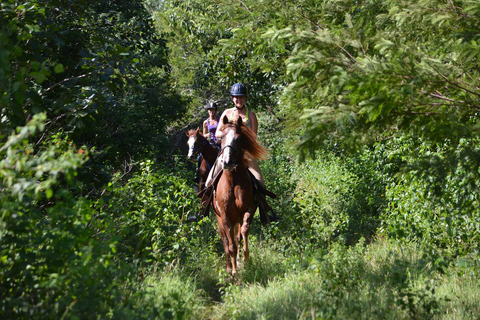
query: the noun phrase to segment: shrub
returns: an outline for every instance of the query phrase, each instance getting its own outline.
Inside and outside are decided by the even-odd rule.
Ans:
[[[316,160],[307,160],[297,168],[294,176],[297,181],[294,200],[300,209],[297,220],[309,236],[311,242],[318,243],[328,243],[339,236],[350,243],[354,242],[362,236],[370,239],[375,232],[378,225],[378,217],[384,205],[384,185],[382,172],[377,169],[376,154],[366,149],[363,153],[359,153],[352,157],[348,158],[337,156],[333,153],[318,153]]]
[[[205,315],[206,306],[205,305],[205,297],[201,295],[201,292],[195,288],[195,284],[192,280],[183,278],[177,274],[175,270],[167,272],[164,272],[158,275],[152,275],[147,277],[143,282],[137,295],[131,299],[128,303],[129,308],[116,315],[128,320],[132,318],[139,319],[198,319]]]
[[[115,305],[120,303],[122,295],[119,283],[126,274],[119,264],[115,262],[115,241],[99,241],[95,236],[95,230],[91,226],[95,224],[95,202],[85,197],[79,196],[80,192],[74,180],[78,169],[88,159],[85,149],[78,149],[66,139],[60,139],[61,134],[39,146],[29,143],[29,139],[44,128],[45,115],[38,115],[24,127],[17,129],[18,134],[12,134],[0,151],[3,158],[0,162],[1,187],[0,200],[1,217],[0,222],[0,311],[3,318],[30,319],[57,319],[67,315],[78,318],[90,318],[94,315],[105,314]]]
[[[127,260],[136,259],[148,263],[155,261],[165,266],[175,261],[183,261],[189,258],[193,252],[199,248],[206,249],[215,245],[212,240],[216,235],[213,230],[202,226],[209,223],[208,219],[199,223],[187,224],[185,219],[197,210],[200,202],[193,189],[191,179],[191,174],[184,163],[178,161],[170,168],[156,164],[150,160],[146,160],[138,164],[139,169],[124,185],[118,180],[112,184],[109,196],[108,206],[104,210],[104,215],[112,215],[114,219],[116,236],[122,239],[119,245],[119,253]]]
[[[480,151],[477,140],[463,140],[459,147],[450,148],[448,142],[440,146],[433,147],[422,143],[399,140],[391,143],[389,152],[392,157],[398,157],[399,145],[410,142],[411,148],[416,147],[416,159],[409,159],[408,170],[398,179],[392,180],[387,192],[389,206],[382,217],[384,221],[383,233],[396,238],[416,239],[422,242],[426,247],[447,248],[452,254],[463,254],[477,247],[478,239],[480,232],[480,195],[478,187],[480,183]]]

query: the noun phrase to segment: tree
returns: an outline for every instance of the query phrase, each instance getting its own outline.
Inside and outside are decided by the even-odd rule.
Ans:
[[[61,130],[79,145],[85,144],[103,150],[110,149],[110,155],[106,157],[117,164],[138,153],[161,149],[167,123],[182,111],[181,100],[169,87],[166,43],[157,34],[142,1],[100,1],[92,5],[89,1],[76,1],[73,5],[60,1],[42,1],[4,2],[1,17],[2,23],[0,65],[2,114],[4,118],[2,131],[6,135],[19,125],[24,125],[33,114],[45,111],[49,119],[43,139]]]

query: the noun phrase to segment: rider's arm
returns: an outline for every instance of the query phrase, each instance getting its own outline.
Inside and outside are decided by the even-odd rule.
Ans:
[[[254,112],[250,111],[249,112],[249,118],[251,126],[251,130],[257,135],[258,127],[258,123],[257,118]]]
[[[207,120],[206,119],[203,123],[203,135],[205,138],[209,138],[208,128],[207,124]]]
[[[220,117],[219,120],[215,135],[217,138],[221,138],[223,134],[222,129],[223,131],[224,126],[223,122],[223,118],[226,116],[228,120],[228,114],[227,116],[228,110],[228,109],[224,111]]]

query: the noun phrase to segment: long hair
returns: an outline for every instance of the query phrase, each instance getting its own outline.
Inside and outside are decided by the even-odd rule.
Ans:
[[[265,147],[258,143],[257,138],[254,132],[250,128],[243,124],[243,123],[240,117],[237,123],[230,123],[225,124],[224,130],[231,127],[237,132],[240,136],[241,141],[240,146],[242,150],[248,158],[264,160],[268,157],[269,153]]]

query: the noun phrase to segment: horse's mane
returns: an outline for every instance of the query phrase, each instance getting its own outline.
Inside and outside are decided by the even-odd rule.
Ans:
[[[231,127],[238,132],[241,136],[241,149],[245,152],[248,157],[255,159],[260,159],[262,160],[267,158],[269,154],[267,149],[263,146],[257,142],[256,134],[248,127],[243,124],[239,125],[236,123],[230,123],[226,124],[224,129]]]
[[[198,131],[198,129],[191,129],[187,131],[186,134],[186,135],[190,137],[191,136],[196,135]]]
[[[205,140],[206,142],[206,138],[201,134],[200,133],[199,129],[198,128],[196,129],[191,129],[186,132],[186,134],[188,137],[195,136],[196,134],[198,140],[199,137],[200,139],[201,140]]]

